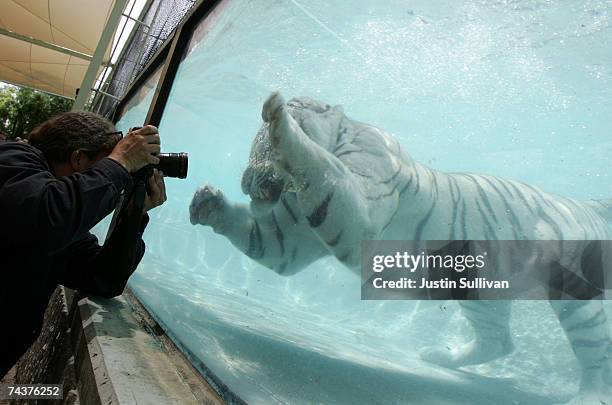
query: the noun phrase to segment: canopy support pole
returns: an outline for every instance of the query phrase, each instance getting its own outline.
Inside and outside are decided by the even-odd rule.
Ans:
[[[110,42],[117,28],[126,5],[127,0],[116,0],[108,19],[90,63],[78,92],[75,102],[72,109],[74,111],[84,109],[85,105],[88,100],[99,69],[102,64],[103,58]]]
[[[87,54],[57,45],[38,39],[11,31],[4,28],[0,28],[0,35],[2,35],[16,39],[36,45],[49,49],[72,56],[89,61],[92,59],[92,56]]]

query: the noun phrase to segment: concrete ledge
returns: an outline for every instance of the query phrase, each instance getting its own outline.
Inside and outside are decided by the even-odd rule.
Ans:
[[[74,296],[67,296],[68,306],[73,308],[71,338],[75,355],[75,368],[77,377],[80,402],[86,404],[173,404],[224,404],[223,400],[176,348],[157,323],[153,320],[131,292],[127,291],[122,296],[111,300],[82,298],[74,305],[69,305]]]
[[[0,401],[0,405],[9,403],[14,405],[39,403],[44,404],[59,404],[68,405],[78,403],[78,393],[76,389],[76,378],[73,365],[73,356],[70,343],[69,328],[69,312],[66,302],[65,290],[59,286],[54,292],[50,299],[45,312],[44,319],[40,335],[9,373],[2,381],[6,383],[29,384],[63,384],[63,400],[22,400]]]

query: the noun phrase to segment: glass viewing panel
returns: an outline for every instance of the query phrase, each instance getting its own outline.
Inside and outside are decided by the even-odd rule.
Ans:
[[[163,62],[158,67],[126,103],[121,110],[119,115],[119,119],[115,124],[117,129],[123,131],[125,136],[131,127],[142,126],[145,120],[158,82],[160,78]],[[105,239],[113,215],[109,215],[91,230],[96,236],[101,244]]]
[[[414,161],[441,172],[481,173],[517,180],[563,196],[582,200],[612,198],[610,118],[612,114],[612,43],[610,34],[610,1],[381,1],[225,0],[195,30],[176,76],[160,127],[163,152],[189,152],[190,170],[187,180],[166,179],[169,201],[152,212],[145,238],[148,251],[129,284],[152,313],[205,374],[212,373],[249,404],[367,404],[381,403],[480,404],[503,403],[542,404],[566,401],[578,395],[580,376],[578,357],[586,364],[609,348],[610,323],[593,303],[559,321],[547,301],[514,302],[510,318],[505,309],[462,310],[456,301],[361,301],[359,275],[327,253],[345,245],[343,260],[359,253],[359,244],[346,242],[363,231],[346,179],[360,177],[363,187],[376,191],[380,183],[393,181],[378,167],[394,147],[366,141],[341,152],[338,141],[372,135],[372,130],[357,134],[358,121],[385,130]],[[262,104],[275,89],[288,101],[296,96],[320,100],[329,120],[316,121],[303,109],[299,125],[318,135],[320,150],[332,150],[356,172],[343,177],[330,170],[324,154],[287,146],[273,157],[297,168],[296,176],[318,173],[320,181],[306,184],[266,170],[279,170],[266,153],[265,135],[256,146],[264,152],[249,164],[251,145],[262,124]],[[476,336],[465,314],[489,325],[484,341],[491,353],[511,352],[507,356],[457,368],[434,365],[419,356],[424,347],[435,346],[467,362],[458,348]],[[424,236],[437,235],[431,227],[453,226],[439,218],[453,218],[448,188],[429,222],[416,230],[412,208],[383,201],[374,210],[383,216],[398,208],[397,220]],[[214,223],[221,234],[207,226],[190,224],[190,204],[196,190],[205,183],[224,193],[225,203],[213,193],[209,204],[199,202],[196,221]],[[272,211],[278,214],[276,226],[262,203],[258,225],[246,214],[251,198],[242,191],[243,172],[246,188],[260,200],[279,201]],[[519,193],[497,187],[527,235],[534,229],[520,208]],[[118,126],[141,125],[146,97],[139,96],[140,102],[127,109]],[[318,210],[288,213],[308,201],[295,203],[295,191],[311,188],[332,202],[313,195],[310,204]],[[337,233],[324,241],[305,222]],[[292,257],[307,262],[323,255],[297,273]],[[477,207],[469,206],[467,222],[478,224]],[[489,229],[488,237],[508,235],[502,227]],[[478,192],[468,187],[456,192],[466,199]],[[339,124],[340,110],[325,106],[341,106],[348,119]],[[574,354],[569,342],[586,344]],[[267,260],[275,263],[276,271],[258,263]],[[473,240],[486,238],[471,226]],[[235,247],[224,234],[231,234],[241,248]],[[495,193],[494,187],[482,186],[486,193]],[[338,207],[340,197],[350,202]],[[298,224],[288,223],[293,214]]]
[[[142,126],[146,118],[157,85],[159,81],[164,63],[162,61],[159,67],[152,73],[135,93],[124,105],[121,109],[118,122],[116,124],[118,130],[122,130],[125,134],[129,128],[137,126]]]

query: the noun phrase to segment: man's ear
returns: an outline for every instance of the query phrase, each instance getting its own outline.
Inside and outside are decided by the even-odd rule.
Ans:
[[[69,163],[73,171],[77,172],[82,170],[82,165],[84,162],[83,155],[80,150],[76,150],[71,153],[69,160]]]

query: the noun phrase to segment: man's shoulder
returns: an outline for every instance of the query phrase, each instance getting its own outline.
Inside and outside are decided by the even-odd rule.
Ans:
[[[11,165],[23,164],[28,166],[33,165],[43,168],[47,168],[47,162],[42,152],[33,146],[22,142],[2,142],[0,145],[0,162]]]
[[[33,146],[29,144],[24,142],[10,141],[6,141],[4,142],[0,142],[0,153],[20,152],[23,153],[32,153],[38,155],[42,155],[42,152]]]

